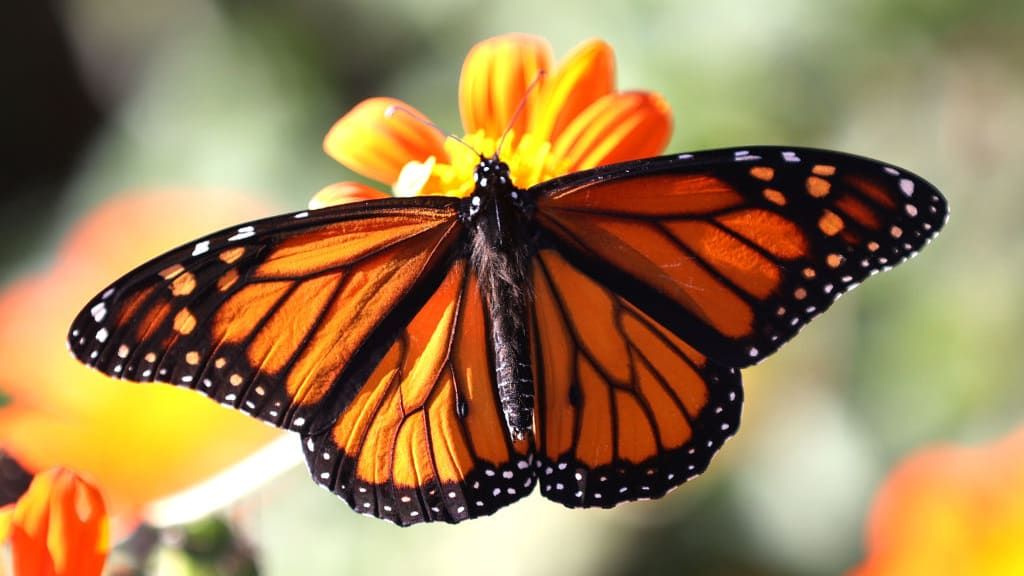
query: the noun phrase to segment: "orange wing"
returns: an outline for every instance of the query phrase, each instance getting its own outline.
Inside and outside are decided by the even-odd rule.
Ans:
[[[621,501],[656,497],[703,470],[718,447],[738,427],[741,399],[739,368],[766,357],[856,283],[915,254],[943,226],[948,210],[936,188],[914,175],[871,160],[828,151],[761,147],[668,156],[603,167],[543,183],[527,191],[536,204],[537,250],[531,274],[536,299],[531,328],[536,389],[538,476],[543,495],[569,506],[612,506]]]
[[[317,481],[346,500],[357,511],[407,525],[423,521],[444,521],[453,523],[490,513],[532,492],[534,483],[533,458],[527,441],[512,443],[507,434],[495,388],[493,361],[487,334],[487,318],[476,281],[464,260],[457,260],[440,285],[384,355],[364,385],[330,427],[303,437],[311,472]]]
[[[543,244],[563,252],[575,265],[660,322],[699,351],[726,366],[744,367],[770,354],[841,295],[869,275],[888,268],[915,254],[943,226],[947,213],[944,199],[930,184],[916,176],[868,159],[827,151],[765,147],[746,150],[724,150],[651,159],[579,173],[538,185],[530,191],[537,203],[537,221],[544,233]]]
[[[131,272],[96,297],[73,322],[68,343],[76,358],[112,376],[137,381],[161,381],[191,388],[282,428],[319,431],[325,429],[356,393],[380,356],[426,298],[443,280],[463,233],[452,199],[384,200],[271,218],[216,233],[165,254]]]
[[[571,507],[610,507],[624,501],[658,497],[705,470],[713,454],[738,428],[742,393],[738,370],[715,364],[660,323],[577,268],[553,249],[540,250],[530,272],[536,296],[531,328],[536,389],[537,468],[542,495]]]

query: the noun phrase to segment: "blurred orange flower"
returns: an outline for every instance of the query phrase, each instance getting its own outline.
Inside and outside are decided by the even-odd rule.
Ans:
[[[109,526],[103,498],[97,489],[73,472],[62,468],[55,468],[36,475],[26,493],[14,504],[4,508],[4,513],[0,518],[0,543],[10,538],[14,571],[15,576],[91,576],[101,574],[109,549]]]
[[[60,465],[87,474],[106,495],[111,513],[130,516],[144,512],[147,504],[210,478],[281,434],[261,423],[222,407],[193,392],[166,385],[143,385],[112,380],[76,362],[65,349],[66,330],[81,306],[98,291],[137,264],[193,237],[265,213],[253,202],[233,193],[164,192],[118,198],[93,211],[71,233],[50,271],[18,281],[0,293],[0,357],[5,360],[0,376],[0,391],[10,399],[0,410],[0,446],[33,473]]]
[[[929,449],[912,456],[895,470],[880,490],[869,517],[867,532],[867,559],[850,574],[854,576],[895,575],[997,575],[1024,574],[1024,427],[1005,439],[981,447],[941,447]]]
[[[620,92],[615,89],[614,53],[609,45],[599,40],[589,40],[576,47],[558,67],[554,67],[551,47],[544,39],[522,34],[510,34],[487,39],[472,48],[463,65],[459,88],[459,105],[465,134],[463,140],[483,155],[492,155],[501,144],[501,157],[509,166],[514,183],[523,188],[565,173],[658,154],[667,145],[671,131],[671,112],[664,99],[652,92]],[[391,185],[394,195],[403,196],[426,194],[468,196],[473,190],[473,171],[479,160],[472,150],[427,124],[426,117],[409,105],[396,99],[379,97],[364,100],[334,124],[324,140],[325,152],[360,175]],[[344,183],[326,188],[311,201],[312,208],[385,195],[362,184]],[[506,128],[510,134],[500,143]]]

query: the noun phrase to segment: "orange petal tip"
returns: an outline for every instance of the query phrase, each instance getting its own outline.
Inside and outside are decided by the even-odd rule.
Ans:
[[[334,124],[324,139],[323,148],[328,155],[355,172],[379,182],[391,184],[396,181],[403,166],[411,161],[421,161],[431,156],[444,157],[444,136],[427,120],[426,116],[402,101],[391,98],[377,97],[362,101]]]
[[[389,197],[386,193],[369,186],[360,183],[347,181],[332,184],[325,187],[315,194],[308,203],[308,209],[315,210],[345,204],[368,200],[379,199]]]

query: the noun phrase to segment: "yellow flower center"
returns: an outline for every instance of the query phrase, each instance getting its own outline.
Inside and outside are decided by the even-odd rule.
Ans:
[[[449,158],[448,163],[441,163],[433,156],[422,162],[409,162],[402,169],[399,177],[393,186],[394,196],[440,195],[468,197],[474,189],[473,172],[481,160],[474,150],[488,158],[494,154],[499,139],[488,136],[481,130],[462,138],[469,147],[449,137],[444,145]],[[512,182],[518,187],[524,189],[564,173],[563,167],[550,154],[552,144],[527,132],[522,138],[516,139],[515,134],[510,131],[504,142],[500,157],[509,167]]]

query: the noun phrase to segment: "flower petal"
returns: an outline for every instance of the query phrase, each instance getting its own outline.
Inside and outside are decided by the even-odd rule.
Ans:
[[[10,532],[10,526],[15,505],[13,504],[8,504],[0,508],[0,543],[6,542]],[[0,574],[4,574],[1,571]]]
[[[562,173],[576,171],[613,163],[657,155],[662,152],[670,137],[672,120],[670,108],[660,95],[647,92],[627,92],[606,95],[591,105],[572,121],[556,140],[552,152]]]
[[[428,183],[431,179],[436,160],[434,157],[430,157],[424,162],[410,162],[402,169],[401,173],[392,188],[393,194],[397,197],[413,197],[421,194]]]
[[[488,137],[498,138],[504,133],[531,83],[537,79],[542,71],[550,71],[553,58],[550,45],[543,38],[522,34],[508,34],[482,41],[472,48],[465,61],[461,73],[459,91],[459,107],[465,133],[470,134],[482,129]],[[530,117],[540,100],[539,90],[534,90],[529,95],[527,102],[512,128],[519,134],[524,133]]]
[[[362,101],[334,124],[324,139],[323,147],[325,152],[340,163],[363,176],[388,184],[395,182],[403,166],[410,161],[421,161],[431,156],[444,157],[444,135],[427,123],[427,118],[417,110],[397,99],[378,97]]]
[[[849,572],[848,576],[924,574],[1024,574],[1024,457],[1024,428],[1019,428],[1008,436],[994,442],[977,446],[936,446],[917,451],[894,469],[878,492],[868,517],[865,561]]]
[[[367,200],[379,199],[390,197],[386,193],[361,183],[347,181],[332,184],[325,187],[312,197],[308,204],[308,209],[313,210]]]
[[[614,52],[610,45],[598,39],[591,39],[580,44],[567,56],[550,79],[545,82],[542,94],[542,102],[531,119],[530,133],[539,138],[554,140],[572,120],[598,99],[612,92],[615,87],[615,67]]]
[[[28,490],[16,504],[11,523],[11,536],[13,563],[16,574],[41,574],[89,576],[101,574],[109,548],[109,531],[105,505],[99,491],[72,472],[60,468],[48,470],[36,476]]]

